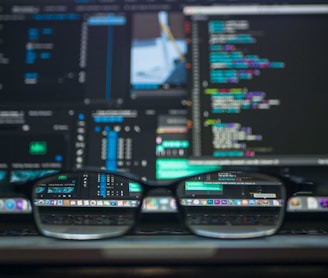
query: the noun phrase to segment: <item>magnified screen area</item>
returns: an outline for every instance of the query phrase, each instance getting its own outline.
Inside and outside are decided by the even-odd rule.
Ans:
[[[270,176],[256,173],[228,172],[217,172],[208,174],[200,175],[187,180],[179,184],[178,192],[180,204],[185,215],[185,219],[186,225],[196,233],[202,235],[231,238],[236,237],[248,237],[272,234],[280,227],[284,213],[284,187],[280,180]]]
[[[84,173],[72,173],[55,175],[41,180],[35,186],[34,206],[36,211],[37,222],[42,231],[59,234],[66,238],[85,237],[89,238],[94,237],[113,236],[123,234],[134,225],[134,219],[140,203],[141,193],[141,185],[126,178],[108,173],[94,172],[86,172]]]

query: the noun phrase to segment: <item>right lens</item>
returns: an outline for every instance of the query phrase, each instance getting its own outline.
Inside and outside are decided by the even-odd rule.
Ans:
[[[272,235],[279,229],[283,220],[285,208],[284,204],[285,196],[285,188],[281,181],[274,177],[258,173],[254,173],[230,171],[224,172],[219,171],[189,178],[179,184],[177,189],[180,206],[183,212],[185,219],[185,224],[191,229],[193,233],[203,236],[218,238],[248,238]]]
[[[119,175],[103,172],[94,172],[88,171],[84,172],[63,173],[51,176],[38,181],[35,185],[33,193],[35,219],[40,231],[45,235],[58,238],[73,239],[95,239],[119,236],[124,234],[135,224],[136,214],[139,209],[142,192],[141,185],[125,177]]]

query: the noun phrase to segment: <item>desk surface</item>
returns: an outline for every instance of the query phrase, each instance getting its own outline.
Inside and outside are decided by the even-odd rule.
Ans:
[[[259,239],[239,240],[216,240],[191,236],[159,236],[128,236],[116,239],[82,242],[50,239],[38,236],[28,237],[0,237],[0,277],[17,277],[50,278],[54,277],[85,278],[99,278],[120,277],[139,278],[143,277],[162,278],[174,277],[183,278],[191,277],[195,278],[214,277],[235,277],[252,278],[257,277],[274,278],[278,277],[317,278],[326,278],[328,271],[328,236],[283,236],[279,235]]]
[[[51,239],[39,236],[23,237],[0,237],[0,264],[14,264],[27,265],[31,264],[48,265],[54,264],[71,265],[94,265],[127,264],[131,265],[150,264],[170,265],[175,264],[217,264],[289,263],[328,264],[328,236],[312,236],[308,235],[286,236],[279,235],[257,239],[237,240],[220,240],[204,238],[193,236],[159,236],[127,236],[120,238],[104,240],[86,241],[72,241]]]

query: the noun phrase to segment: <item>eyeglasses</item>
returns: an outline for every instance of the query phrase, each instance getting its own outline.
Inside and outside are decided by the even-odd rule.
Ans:
[[[104,171],[81,170],[54,174],[37,180],[27,185],[16,187],[16,190],[24,190],[31,203],[36,226],[41,234],[49,237],[66,239],[85,240],[109,238],[122,236],[130,232],[137,224],[140,217],[143,200],[159,189],[165,189],[175,202],[178,215],[186,229],[196,235],[214,238],[225,238],[232,239],[261,237],[275,234],[280,227],[284,218],[286,193],[283,181],[276,177],[260,173],[237,171],[219,171],[204,173],[179,179],[172,182],[146,182],[139,178],[129,175]]]

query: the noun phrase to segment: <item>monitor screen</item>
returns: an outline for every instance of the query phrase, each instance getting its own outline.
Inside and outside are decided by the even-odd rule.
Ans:
[[[328,25],[328,5],[235,5],[234,6],[184,7],[184,13],[187,17],[189,49],[188,63],[189,77],[188,82],[191,95],[190,118],[192,123],[191,154],[199,164],[240,165],[328,165],[328,133],[324,128],[328,113],[326,106],[328,99],[326,92],[325,79],[326,74],[328,38],[326,34]]]
[[[54,171],[92,166],[113,171],[131,172],[149,179],[168,179],[188,173],[187,161],[189,142],[187,138],[186,117],[187,113],[183,103],[187,95],[187,87],[185,66],[186,44],[184,37],[184,16],[182,12],[183,5],[175,1],[165,1],[155,4],[150,1],[88,1],[70,0],[60,1],[2,1],[0,8],[0,102],[1,148],[0,169],[3,182],[29,179]]]
[[[196,173],[218,169],[224,165],[254,165],[311,166],[328,164],[327,133],[324,127],[327,114],[325,87],[328,41],[326,34],[328,23],[328,6],[306,1],[280,6],[278,1],[256,1],[210,0],[162,0],[2,0],[0,8],[0,185],[17,181],[21,182],[64,170],[89,167],[135,174],[150,180],[167,180]],[[9,203],[0,201],[0,211],[19,212],[30,208],[25,202],[11,198]],[[144,206],[156,211],[155,203],[173,210],[165,196],[159,199],[149,199]]]

